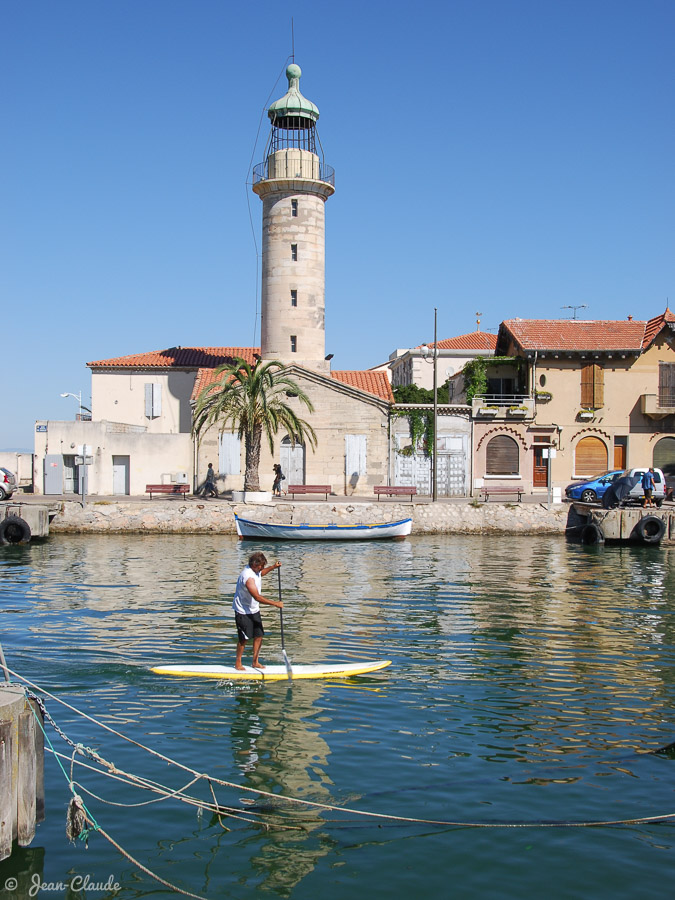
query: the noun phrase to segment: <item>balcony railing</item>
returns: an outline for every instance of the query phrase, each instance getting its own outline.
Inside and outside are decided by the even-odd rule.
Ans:
[[[318,169],[318,180],[329,184],[334,187],[335,185],[335,172],[334,168],[324,163],[319,162]],[[253,167],[253,184],[263,181],[268,180],[269,176],[268,171],[268,162],[267,160]]]
[[[485,394],[473,396],[472,404],[472,413],[474,417],[482,419],[487,418],[510,418],[533,419],[535,415],[535,400],[528,395],[516,394]]]

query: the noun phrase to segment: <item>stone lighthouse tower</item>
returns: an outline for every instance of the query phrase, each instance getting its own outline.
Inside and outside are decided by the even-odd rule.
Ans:
[[[299,88],[301,68],[292,63],[286,70],[289,86],[286,94],[270,106],[268,113],[272,126],[264,162],[255,167],[253,175],[253,190],[263,202],[261,311],[261,354],[264,361],[273,359],[326,373],[331,368],[325,357],[325,200],[334,193],[334,171],[324,163],[315,127],[320,114],[316,106],[302,95]]]

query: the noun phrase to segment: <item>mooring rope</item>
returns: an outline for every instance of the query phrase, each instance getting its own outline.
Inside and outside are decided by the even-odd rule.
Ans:
[[[487,822],[432,819],[387,814],[290,797],[283,797],[284,802],[315,809],[337,813],[347,813],[366,818],[410,824],[430,825],[446,827],[487,828],[562,828],[601,827],[623,825],[655,824],[675,819],[675,813],[661,814],[612,820],[511,822]],[[248,792],[264,797],[279,801],[279,795],[272,792],[246,786],[201,773],[117,731],[104,723],[99,721],[26,678],[9,669],[10,673],[32,687],[94,724],[154,756],[191,774],[235,790]]]

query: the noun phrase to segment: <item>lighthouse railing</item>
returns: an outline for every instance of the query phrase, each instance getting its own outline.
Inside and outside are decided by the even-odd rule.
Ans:
[[[319,163],[319,169],[318,180],[329,184],[335,187],[335,172],[334,168],[324,163]],[[265,161],[256,165],[253,169],[253,184],[269,179],[269,160]]]

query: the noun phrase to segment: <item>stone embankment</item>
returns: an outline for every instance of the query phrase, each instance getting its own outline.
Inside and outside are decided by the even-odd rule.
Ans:
[[[413,534],[456,533],[564,534],[567,528],[575,523],[570,520],[570,505],[557,504],[548,510],[545,503],[502,504],[493,502],[488,504],[431,502],[400,503],[396,502],[351,502],[341,498],[340,502],[290,502],[285,500],[263,504],[232,503],[224,500],[213,501],[164,499],[141,502],[118,502],[90,500],[84,508],[76,501],[65,502],[50,524],[50,533],[202,533],[235,534],[234,513],[244,518],[278,524],[304,524],[319,525],[333,523],[341,525],[383,523],[409,517],[413,517]]]

